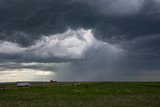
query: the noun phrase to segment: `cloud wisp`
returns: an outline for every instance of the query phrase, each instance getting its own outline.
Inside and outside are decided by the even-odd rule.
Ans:
[[[100,12],[102,14],[110,16],[123,16],[132,15],[136,14],[143,9],[144,3],[145,5],[145,0],[134,0],[130,1],[126,0],[115,0],[117,1],[109,0],[88,0],[84,1],[86,2],[91,6],[94,8],[96,8],[98,12]]]

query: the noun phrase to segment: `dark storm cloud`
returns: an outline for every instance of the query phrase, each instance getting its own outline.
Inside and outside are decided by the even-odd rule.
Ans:
[[[109,42],[118,42],[114,39],[117,34],[116,39],[120,40],[127,39],[132,39],[138,37],[136,36],[141,36],[160,33],[160,27],[159,2],[155,0],[150,1],[144,0],[134,0],[130,2],[126,0],[120,0],[116,1],[108,0],[98,0],[100,1],[94,0],[95,1],[89,0],[33,0],[1,0],[0,11],[0,40],[7,40],[20,43],[22,45],[26,46],[32,44],[34,40],[39,39],[42,35],[46,35],[64,32],[69,27],[74,29],[82,27],[83,28],[90,28],[94,29],[95,35],[97,38],[102,39]],[[126,36],[123,39],[122,36]],[[117,6],[117,8],[114,7]]]
[[[111,80],[116,78],[123,79],[129,79],[133,74],[135,79],[139,73],[144,73],[147,71],[159,72],[160,54],[160,8],[160,0],[115,0],[117,1],[109,0],[0,0],[0,63],[9,62],[16,62],[16,64],[6,64],[0,65],[0,69],[6,69],[10,65],[8,68],[26,68],[24,66],[18,63],[24,63],[36,62],[38,65],[28,66],[27,67],[35,69],[44,69],[38,63],[61,63],[70,63],[60,69],[61,73],[59,77],[70,78],[72,74],[74,78],[87,79],[89,75],[94,75],[89,78],[99,79],[98,80],[107,78]],[[85,45],[88,43],[83,41],[84,38],[79,36],[74,36],[74,38],[65,39],[71,35],[83,35],[89,31],[82,31],[92,29],[92,34],[99,40],[90,44],[91,46]],[[116,61],[114,58],[120,54],[120,52],[112,56],[115,51],[112,50],[112,45],[113,47],[116,45],[123,50],[123,54],[120,59]],[[50,70],[55,68],[45,66],[44,70]],[[110,45],[101,46],[105,42]],[[99,47],[95,49],[95,44],[99,44]],[[56,39],[65,34],[64,38]],[[69,33],[66,33],[69,29],[73,30]],[[79,40],[75,42],[75,38],[78,38]],[[87,43],[84,45],[79,45],[79,44]],[[88,48],[84,49],[83,50],[83,46]],[[78,31],[83,27],[83,30]],[[58,42],[53,41],[58,39]],[[111,66],[111,61],[113,65]],[[44,39],[48,37],[48,39]]]
[[[124,62],[126,67],[124,68],[135,70],[135,69],[139,69],[143,70],[145,69],[147,70],[160,69],[159,62],[160,64],[160,45],[159,41],[160,39],[160,35],[149,35],[151,36],[144,37],[140,37],[134,40],[125,42],[120,44],[122,45],[120,46],[123,46],[123,49],[127,50],[128,53],[125,60],[122,62]]]
[[[36,39],[39,39],[40,36],[64,32],[68,27],[69,26],[73,28],[83,27],[84,26],[88,27],[92,25],[92,23],[96,23],[92,20],[94,20],[93,13],[84,3],[78,1],[74,2],[76,0],[66,0],[68,1],[60,0],[34,0],[36,1],[30,0],[15,0],[17,1],[12,0],[9,0],[5,1],[1,1],[4,2],[6,6],[1,6],[0,12],[1,16],[0,18],[1,22],[0,28],[1,34],[0,39],[3,39],[12,41],[17,42],[23,45],[27,45],[31,43],[29,42],[32,41]]]

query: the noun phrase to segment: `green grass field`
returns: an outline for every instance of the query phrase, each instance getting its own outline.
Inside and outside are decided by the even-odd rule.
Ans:
[[[60,83],[56,84],[52,83],[32,83],[32,86],[30,87],[17,88],[15,84],[10,85],[6,85],[6,90],[3,90],[2,86],[1,85],[0,94],[0,107],[160,107],[160,82],[90,82],[86,83],[82,82],[83,83],[73,83],[75,84],[67,83]]]

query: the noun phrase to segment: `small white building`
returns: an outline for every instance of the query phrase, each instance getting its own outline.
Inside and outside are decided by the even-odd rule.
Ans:
[[[27,82],[17,82],[17,87],[30,87],[31,85],[31,83]]]

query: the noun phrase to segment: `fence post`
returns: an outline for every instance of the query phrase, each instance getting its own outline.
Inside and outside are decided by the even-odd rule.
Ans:
[[[3,89],[5,92],[5,86],[4,84]]]

